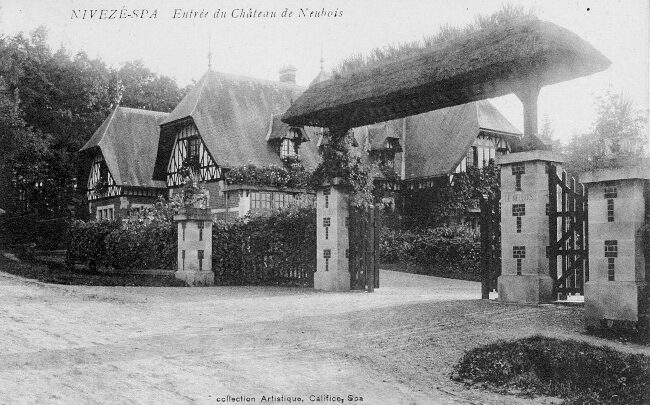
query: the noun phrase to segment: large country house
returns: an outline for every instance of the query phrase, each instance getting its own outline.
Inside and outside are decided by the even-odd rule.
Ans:
[[[166,193],[165,182],[153,180],[153,171],[159,135],[159,124],[169,114],[158,112],[121,107],[116,107],[97,130],[81,150],[83,172],[87,174],[85,187],[89,213],[99,220],[111,220],[130,215],[130,213],[151,205],[158,196]]]
[[[209,207],[215,218],[233,218],[252,212],[283,207],[304,190],[278,189],[245,185],[225,185],[224,174],[228,169],[251,164],[258,166],[281,165],[284,157],[296,155],[307,169],[314,169],[319,161],[318,146],[323,137],[321,129],[290,127],[279,119],[304,88],[295,84],[295,67],[282,68],[278,82],[208,71],[170,114],[119,107],[115,109],[81,150],[88,175],[86,184],[89,212],[98,219],[114,219],[151,204],[161,195],[170,196],[184,184],[183,167],[194,166],[209,192]],[[391,168],[401,188],[414,189],[435,188],[469,166],[482,166],[497,155],[507,153],[522,135],[487,101],[480,101],[356,129],[354,135],[358,144],[371,160],[381,162],[383,168]],[[322,71],[313,82],[327,80],[327,75]],[[381,173],[377,173],[378,183],[386,185],[387,181]]]

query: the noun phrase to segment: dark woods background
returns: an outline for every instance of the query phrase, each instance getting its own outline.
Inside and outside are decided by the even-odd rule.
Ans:
[[[172,110],[187,92],[189,87],[179,88],[174,79],[153,73],[139,61],[128,61],[118,69],[108,66],[100,59],[91,59],[83,51],[73,55],[63,47],[53,51],[47,44],[47,29],[39,27],[28,35],[0,36],[0,208],[14,216],[36,216],[42,219],[81,216],[85,213],[82,195],[76,190],[78,177],[83,182],[83,174],[78,173],[77,152],[89,138],[116,105],[168,112]]]

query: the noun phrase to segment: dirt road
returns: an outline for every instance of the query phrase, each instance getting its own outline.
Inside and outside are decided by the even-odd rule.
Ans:
[[[477,283],[382,271],[382,287],[375,293],[325,293],[302,289],[250,287],[172,288],[89,287],[48,285],[0,273],[0,404],[133,404],[220,403],[405,404],[532,403],[528,400],[468,390],[448,379],[452,366],[466,349],[500,338],[514,338],[540,332],[557,336],[575,336],[581,328],[581,309],[546,306],[518,306],[479,301],[480,287]]]

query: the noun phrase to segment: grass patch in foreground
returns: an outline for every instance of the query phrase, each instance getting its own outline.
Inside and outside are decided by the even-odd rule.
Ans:
[[[88,270],[70,269],[63,264],[58,264],[52,263],[47,265],[30,261],[14,261],[0,255],[0,271],[48,283],[70,285],[103,286],[136,286],[163,287],[186,286],[185,282],[176,279],[172,276],[159,276],[126,274],[109,274],[94,272]]]
[[[598,347],[579,341],[553,339],[540,336],[510,341],[502,341],[470,350],[461,359],[454,369],[452,376],[454,380],[477,386],[501,393],[516,394],[531,396],[549,396],[561,398],[568,404],[647,404],[650,399],[649,385],[650,379],[650,357],[639,354],[627,354],[605,347]]]

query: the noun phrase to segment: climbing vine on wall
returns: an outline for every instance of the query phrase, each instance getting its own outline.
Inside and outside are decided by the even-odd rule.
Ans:
[[[236,167],[228,171],[225,175],[227,184],[231,185],[235,184],[257,186],[266,186],[282,188],[291,188],[304,189],[308,187],[308,181],[310,174],[296,158],[285,158],[282,166],[273,165],[262,167],[251,165]]]
[[[370,174],[370,165],[362,158],[361,153],[366,152],[353,147],[354,138],[352,132],[330,131],[326,143],[322,146],[322,160],[311,177],[310,183],[313,188],[317,188],[326,183],[332,184],[337,178],[342,184],[350,189],[350,204],[355,207],[364,207],[373,203],[373,180]]]
[[[424,189],[417,189],[411,190],[407,187],[403,188],[400,197],[404,202],[404,210],[406,227],[414,228],[437,226],[442,224],[451,217],[459,217],[465,215],[469,210],[478,209],[482,198],[498,202],[500,198],[499,167],[491,160],[489,164],[483,168],[468,167],[467,172],[454,174],[451,182],[446,178],[440,178],[436,186]]]

